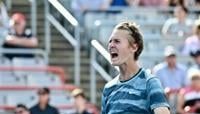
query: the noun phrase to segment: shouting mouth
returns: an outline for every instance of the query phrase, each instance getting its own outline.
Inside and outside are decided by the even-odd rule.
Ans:
[[[118,53],[114,52],[111,52],[111,59],[116,59],[118,57]]]

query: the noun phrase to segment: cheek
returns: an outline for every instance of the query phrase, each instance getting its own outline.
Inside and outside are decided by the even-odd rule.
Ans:
[[[120,56],[124,58],[126,58],[132,55],[133,55],[131,50],[129,48],[125,47],[126,48],[122,48],[120,51]]]

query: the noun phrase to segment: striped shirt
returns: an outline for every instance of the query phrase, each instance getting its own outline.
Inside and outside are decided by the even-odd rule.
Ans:
[[[103,92],[102,101],[102,114],[151,114],[153,113],[153,109],[160,107],[169,107],[164,93],[160,83],[158,79],[150,74],[147,73],[144,69],[140,69],[138,73],[130,79],[126,81],[119,81],[119,76],[118,76],[111,81],[105,85]]]

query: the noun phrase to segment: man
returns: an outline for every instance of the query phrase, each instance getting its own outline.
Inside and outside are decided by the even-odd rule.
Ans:
[[[14,113],[17,114],[30,114],[30,113],[27,107],[26,106],[22,104],[18,104],[15,109]]]
[[[79,114],[92,114],[87,110],[86,103],[87,103],[85,95],[83,91],[84,90],[78,89],[76,89],[72,91],[72,96],[73,96],[75,100],[75,105],[77,113],[76,111],[76,113]]]
[[[41,88],[41,90],[40,88],[38,92],[39,98],[39,103],[34,106],[30,109],[31,114],[59,114],[58,110],[54,107],[49,104],[50,96],[50,90],[47,88]]]
[[[153,72],[160,80],[164,88],[177,89],[179,89],[185,86],[187,81],[186,74],[187,70],[185,66],[181,64],[177,63],[176,56],[176,52],[174,48],[175,47],[169,46],[168,45],[165,49],[164,55],[165,57],[165,61],[157,65],[153,68]]]
[[[30,30],[28,29],[26,29],[26,18],[24,14],[20,13],[14,13],[11,18],[11,28],[9,32],[9,34],[6,38],[3,46],[5,48],[16,48],[14,49],[19,48],[17,49],[22,48],[20,49],[34,48],[38,46],[38,42],[37,38],[32,35]],[[33,55],[31,54],[6,54],[4,55],[10,59],[12,59],[14,57],[33,57]]]
[[[143,49],[143,40],[142,35],[137,27],[136,23],[128,22],[122,22],[115,27],[110,37],[108,47],[111,59],[112,66],[119,66],[120,74],[111,81],[105,85],[103,92],[102,101],[102,114],[153,114],[151,113],[160,114],[169,114],[169,106],[165,97],[165,95],[158,79],[147,72],[136,63]]]

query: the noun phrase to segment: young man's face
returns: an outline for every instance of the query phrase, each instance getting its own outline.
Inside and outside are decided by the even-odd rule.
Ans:
[[[43,104],[48,104],[49,100],[49,96],[50,98],[49,94],[39,94],[39,102]]]
[[[112,33],[109,40],[108,46],[108,50],[110,54],[111,58],[111,62],[113,64],[111,65],[118,66],[122,64],[127,62],[132,61],[134,60],[134,56],[133,56],[136,50],[137,49],[135,49],[131,46],[130,45],[129,40],[128,42],[128,37],[132,37],[129,34],[129,32],[125,30],[119,30],[115,29]]]

